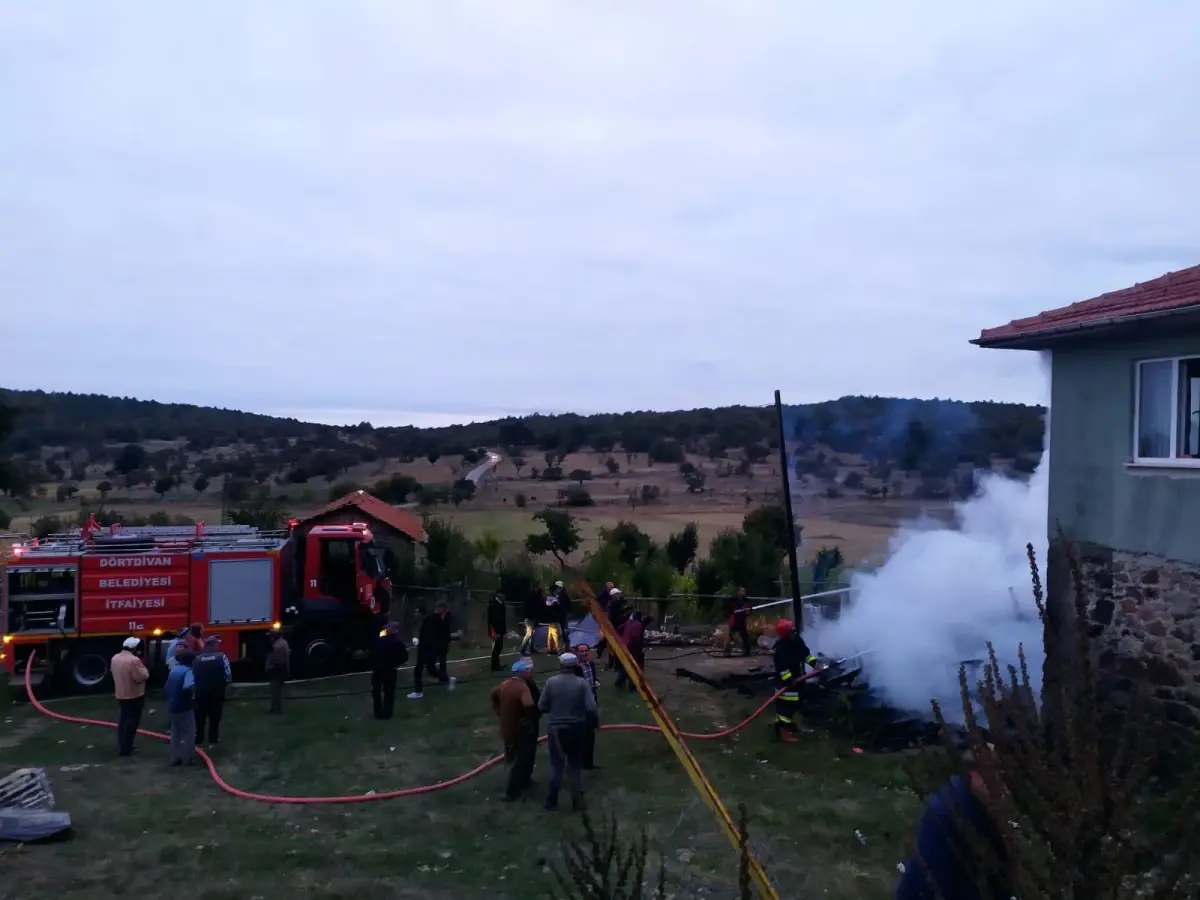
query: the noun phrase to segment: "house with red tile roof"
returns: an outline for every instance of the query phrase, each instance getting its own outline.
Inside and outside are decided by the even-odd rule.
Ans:
[[[392,538],[412,544],[422,543],[426,537],[422,519],[410,510],[393,506],[362,490],[355,490],[330,502],[298,522],[296,527],[303,530],[316,525],[345,524],[364,521],[371,525],[377,538]]]
[[[1200,265],[985,330],[972,342],[981,347],[1043,351],[1050,355],[1052,377],[1049,421],[1049,527],[1053,550],[1047,585],[1049,602],[1063,610],[1072,609],[1064,568],[1054,564],[1059,526],[1078,551],[1095,602],[1092,617],[1115,637],[1104,658],[1124,676],[1150,681],[1174,718],[1200,727]]]

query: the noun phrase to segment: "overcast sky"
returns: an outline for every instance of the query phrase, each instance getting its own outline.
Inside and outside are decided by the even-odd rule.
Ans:
[[[1200,262],[1200,2],[1068,0],[858,2],[435,0],[101,3],[0,1],[0,386],[113,393],[334,419],[429,422],[506,412],[662,408],[769,402],[776,387],[792,402],[856,393],[1042,401],[1044,380],[1034,355],[969,346],[980,329]]]

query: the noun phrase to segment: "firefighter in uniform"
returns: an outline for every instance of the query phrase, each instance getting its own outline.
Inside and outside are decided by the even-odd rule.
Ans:
[[[817,661],[790,620],[780,619],[776,625],[777,640],[774,650],[774,665],[777,678],[784,691],[776,701],[776,716],[775,731],[778,738],[785,742],[797,742],[795,721],[799,704],[798,679],[804,675],[806,665],[816,665]]]

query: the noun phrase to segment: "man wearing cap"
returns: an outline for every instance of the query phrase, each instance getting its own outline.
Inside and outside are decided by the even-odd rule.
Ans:
[[[196,743],[214,745],[219,743],[220,727],[227,687],[232,681],[230,661],[221,648],[221,638],[217,635],[210,635],[205,640],[204,650],[196,656],[192,664],[192,669],[195,686]]]
[[[572,803],[574,809],[580,809],[583,799],[583,768],[588,722],[597,715],[596,703],[588,683],[574,672],[578,661],[575,653],[564,653],[559,658],[561,671],[549,679],[543,689],[538,702],[538,709],[546,715],[550,762],[548,794],[544,806],[547,811],[555,811],[558,807],[558,796],[562,786],[565,772],[570,772]]]
[[[493,710],[498,717],[504,748],[504,756],[509,769],[504,801],[517,800],[532,784],[531,776],[536,756],[539,714],[532,680],[533,664],[530,658],[521,658],[512,664],[513,675],[492,690],[490,697]]]
[[[150,676],[147,667],[137,654],[141,643],[137,637],[129,637],[123,642],[122,650],[111,658],[110,667],[114,683],[114,693],[119,709],[117,728],[116,727],[118,756],[127,757],[134,753],[134,742],[144,708],[146,684]]]
[[[398,675],[397,669],[408,661],[408,653],[400,636],[400,624],[394,621],[388,623],[377,638],[372,648],[371,663],[372,667],[371,684],[374,717],[380,720],[393,718]]]

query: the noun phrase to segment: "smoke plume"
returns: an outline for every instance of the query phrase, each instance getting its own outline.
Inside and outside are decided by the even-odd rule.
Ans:
[[[1024,648],[1035,693],[1039,691],[1042,668],[1042,629],[1033,599],[1025,546],[1031,542],[1043,560],[1047,541],[1048,451],[1029,482],[985,474],[974,497],[956,506],[954,527],[918,523],[902,527],[891,543],[885,565],[873,572],[852,577],[853,599],[836,622],[823,622],[811,632],[812,649],[837,658],[861,652],[868,682],[888,705],[928,715],[931,701],[937,699],[948,719],[961,720],[962,704],[957,672],[962,661],[986,659],[988,641],[992,642],[1001,665],[1016,664],[1018,647]]]

